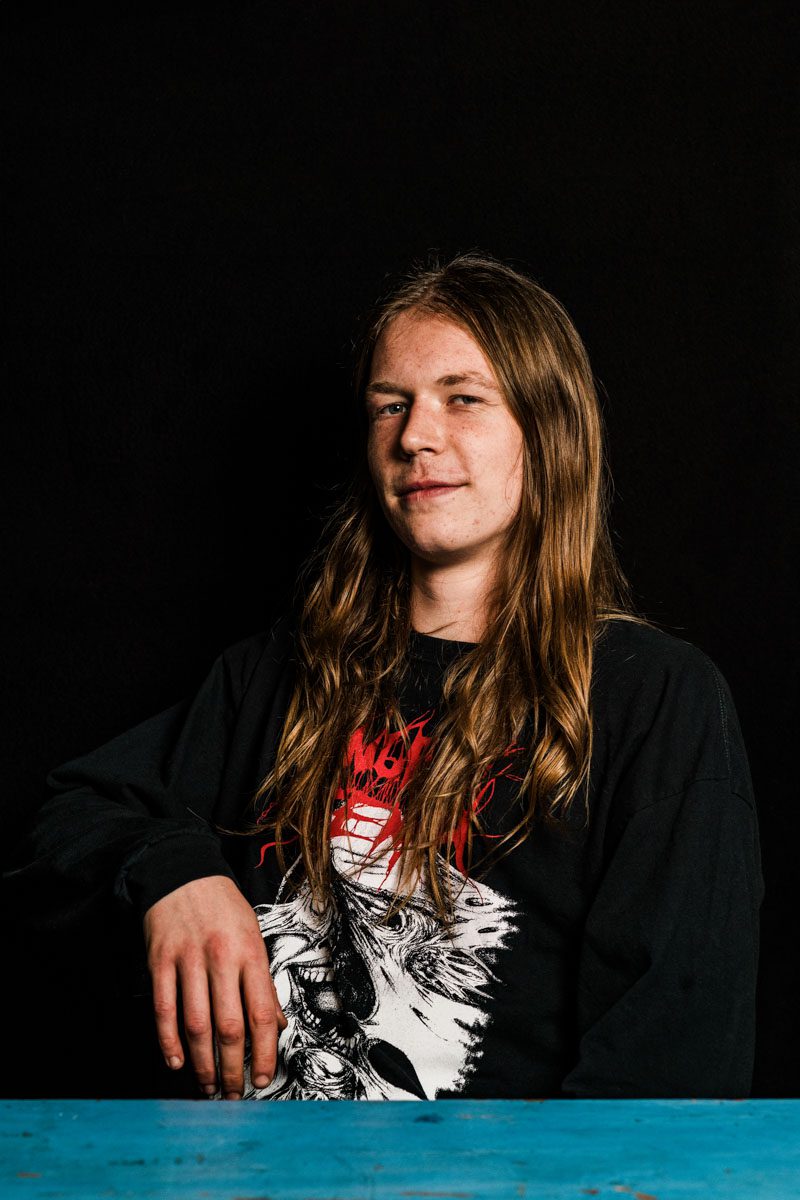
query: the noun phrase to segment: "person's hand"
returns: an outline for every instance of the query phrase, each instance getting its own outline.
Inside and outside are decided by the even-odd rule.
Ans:
[[[240,1099],[244,1090],[245,1022],[249,1028],[252,1054],[251,1075],[255,1087],[266,1087],[276,1070],[278,1033],[287,1027],[287,1021],[279,1003],[269,967],[268,956],[255,912],[230,877],[217,875],[193,880],[162,897],[146,911],[143,923],[158,1040],[168,1066],[175,1070],[184,1066],[184,1050],[179,1036],[177,991],[180,986],[185,1032],[192,1064],[200,1087],[208,1096],[221,1088],[224,1099]],[[217,1080],[213,1038],[217,1041],[221,1080]]]

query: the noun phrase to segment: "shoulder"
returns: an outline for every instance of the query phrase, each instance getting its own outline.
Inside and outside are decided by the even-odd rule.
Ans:
[[[658,692],[679,690],[685,700],[692,694],[705,701],[719,702],[719,692],[723,677],[717,665],[701,647],[656,627],[618,618],[600,623],[595,643],[593,683],[598,689],[613,687],[636,693],[641,698],[643,692]]]
[[[295,621],[293,613],[283,613],[268,628],[257,631],[229,645],[222,651],[217,660],[229,680],[234,696],[238,701],[255,680],[263,684],[276,681],[293,657]]]
[[[654,627],[616,618],[602,623],[596,640],[592,684],[592,702],[596,732],[607,753],[615,756],[618,766],[635,770],[640,801],[676,792],[701,779],[727,779],[731,789],[748,798],[752,787],[738,719],[730,687],[716,663],[699,646]]]

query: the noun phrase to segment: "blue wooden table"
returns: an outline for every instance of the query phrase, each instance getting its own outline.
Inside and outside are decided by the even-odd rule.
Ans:
[[[76,1200],[105,1197],[211,1200],[481,1200],[485,1197],[620,1200],[675,1200],[682,1196],[719,1200],[796,1200],[800,1195],[800,1100],[604,1100],[385,1102],[212,1102],[177,1100],[60,1100],[2,1100],[0,1196]]]

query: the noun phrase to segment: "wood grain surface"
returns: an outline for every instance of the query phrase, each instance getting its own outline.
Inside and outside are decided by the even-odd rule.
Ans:
[[[793,1200],[800,1195],[800,1100],[602,1100],[387,1102],[218,1102],[171,1100],[11,1100],[0,1101],[1,1198],[89,1200],[98,1197],[218,1200],[481,1200],[488,1197],[619,1200],[676,1200],[687,1196],[718,1200]]]

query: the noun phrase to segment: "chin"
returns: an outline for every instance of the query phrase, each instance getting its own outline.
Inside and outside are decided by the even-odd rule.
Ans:
[[[433,566],[441,566],[460,561],[469,556],[473,548],[468,545],[434,543],[409,545],[408,548],[411,554],[422,561]]]
[[[463,522],[459,523],[460,529],[449,531],[432,529],[427,537],[421,529],[410,530],[408,525],[396,526],[390,522],[390,526],[396,537],[412,555],[432,565],[443,565],[469,555],[480,547],[481,541],[465,543],[459,538],[463,536]]]

